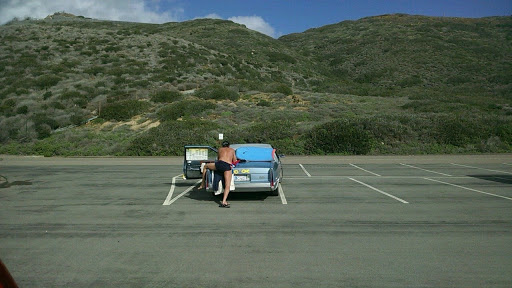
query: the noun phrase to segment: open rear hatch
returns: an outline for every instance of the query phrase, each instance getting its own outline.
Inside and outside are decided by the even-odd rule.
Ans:
[[[186,145],[185,148],[183,170],[183,174],[186,179],[198,179],[203,177],[200,170],[201,163],[208,162],[212,162],[216,160],[218,155],[217,151],[218,150],[210,146],[198,145]]]

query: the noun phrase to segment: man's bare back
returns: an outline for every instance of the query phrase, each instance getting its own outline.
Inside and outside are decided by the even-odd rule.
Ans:
[[[235,153],[235,150],[229,147],[220,147],[218,150],[218,160],[223,161],[230,164],[236,162],[237,160]]]

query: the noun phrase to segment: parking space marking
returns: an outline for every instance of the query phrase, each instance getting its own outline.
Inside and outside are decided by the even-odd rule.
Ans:
[[[284,191],[283,191],[281,183],[279,183],[278,186],[278,192],[281,199],[283,205],[287,205],[287,201],[284,194]]]
[[[322,176],[313,176],[309,177],[305,176],[288,176],[285,178],[290,179],[338,179],[341,177],[350,178],[348,177],[368,178],[372,178],[393,179],[417,179],[425,177],[426,176],[383,176],[361,175],[354,175],[332,176],[324,175]],[[460,178],[465,179],[465,178],[469,179],[473,179],[475,177],[465,176],[435,176],[433,177],[442,179],[446,178],[455,179]]]
[[[399,164],[401,165],[412,168],[421,170],[432,173],[439,174],[445,176],[451,177],[452,175],[447,174],[443,173],[430,170],[414,166],[402,163]]]
[[[170,189],[166,198],[163,204],[164,205],[170,205],[168,204],[171,199],[175,189],[176,178],[177,178],[183,175],[178,175],[174,177],[173,176]]]
[[[378,177],[382,176],[378,174],[367,170],[360,167],[354,164],[350,163],[350,165],[361,170],[374,175],[376,176],[380,176]]]
[[[299,164],[299,165],[307,176],[310,177],[311,177],[311,175],[305,168],[302,164]]]
[[[382,194],[392,198],[400,202],[405,204],[409,204],[410,203],[402,199],[390,194],[380,190],[372,186],[365,183],[349,177],[349,179],[360,184],[365,186],[369,188]]]
[[[429,178],[423,178],[427,180],[436,182],[456,187],[467,190],[477,192],[479,193],[497,197],[502,198],[509,200],[512,200],[512,198],[507,197],[500,195],[495,194],[482,191],[466,187],[450,183],[442,181]]]
[[[172,197],[176,186],[176,180],[178,177],[182,177],[184,175],[178,175],[172,178],[172,180],[171,187],[167,196],[163,204],[162,205],[166,206],[170,205],[176,201],[178,199],[190,191],[198,184],[203,180],[198,180],[198,181],[188,188],[183,192],[173,199]]]
[[[451,165],[464,167],[469,168],[477,169],[482,170],[494,172],[504,173],[508,174],[512,174],[511,172],[501,171],[499,170],[495,170],[483,168],[472,166],[465,165],[453,163],[450,163]]]

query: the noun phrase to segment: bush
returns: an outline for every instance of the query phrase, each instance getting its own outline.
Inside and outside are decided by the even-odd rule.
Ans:
[[[509,119],[496,116],[485,117],[468,114],[453,115],[448,115],[437,118],[437,125],[435,131],[436,140],[442,144],[452,145],[457,147],[480,146],[484,143],[488,142],[489,140],[497,137],[504,146],[510,145],[512,142],[512,121]],[[483,152],[487,151],[479,151]]]
[[[80,98],[82,97],[81,93],[78,91],[66,91],[60,95],[60,99],[65,100],[71,99]]]
[[[96,65],[94,65],[89,67],[85,69],[84,68],[84,73],[85,73],[96,76],[96,75],[100,74],[105,73],[106,70],[105,67]]]
[[[279,52],[268,52],[266,53],[268,57],[270,62],[283,62],[293,64],[295,64],[297,61],[294,57],[290,56],[290,55]]]
[[[222,85],[216,84],[212,85],[210,85],[198,90],[195,94],[198,98],[208,99],[221,100],[225,99],[233,101],[237,101],[238,100],[240,96],[238,92],[229,89]]]
[[[182,156],[183,154],[185,145],[196,144],[216,146],[216,138],[218,125],[211,122],[197,120],[192,121],[170,121],[163,123],[159,126],[151,129],[147,132],[133,140],[126,151],[126,155],[137,156]]]
[[[43,123],[44,124],[39,125],[36,125],[35,128],[36,131],[38,136],[38,139],[43,139],[49,137],[51,134],[52,129],[51,129],[49,125]]]
[[[256,105],[258,106],[265,107],[269,107],[271,106],[271,102],[270,102],[266,100],[263,99],[259,101]]]
[[[164,103],[169,103],[173,102],[177,100],[181,97],[181,93],[177,91],[171,91],[159,91],[152,95],[151,97],[151,101],[155,102]]]
[[[312,154],[347,154],[362,155],[367,154],[371,151],[373,139],[368,131],[364,130],[359,122],[352,120],[335,120],[315,127],[307,134],[305,144],[306,151]]]
[[[49,99],[52,95],[52,92],[50,91],[48,91],[43,94],[43,99],[45,100]]]
[[[109,120],[113,120],[122,121],[127,120],[145,111],[149,108],[150,104],[146,102],[135,100],[125,100],[114,103],[110,103],[106,105],[102,110],[100,116],[105,119]]]
[[[55,85],[62,80],[61,78],[53,75],[43,75],[41,76],[40,76],[34,80],[34,85],[39,88],[43,89],[47,89]]]
[[[197,115],[206,110],[214,108],[215,104],[209,103],[205,101],[197,100],[182,100],[184,101],[177,102],[167,106],[158,111],[158,116],[161,121],[173,121],[179,118],[184,117],[189,117]]]
[[[281,83],[273,83],[266,87],[265,91],[271,93],[281,93],[288,96],[289,95],[293,94],[293,93],[292,89],[285,84]]]
[[[75,114],[77,113],[70,115],[70,120],[72,124],[78,126],[85,122],[85,120],[86,120],[84,116],[80,114]]]
[[[18,107],[18,109],[16,111],[17,114],[27,114],[29,109],[28,110],[28,106],[26,105],[25,105]]]
[[[55,119],[51,118],[45,114],[41,113],[40,113],[33,115],[32,120],[34,123],[37,134],[38,139],[43,139],[48,137],[51,135],[51,131],[55,129],[59,128],[59,124]]]

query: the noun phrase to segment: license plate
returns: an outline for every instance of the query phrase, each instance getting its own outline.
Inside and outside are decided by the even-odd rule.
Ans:
[[[234,181],[239,182],[246,182],[250,181],[250,176],[248,175],[235,175]]]

